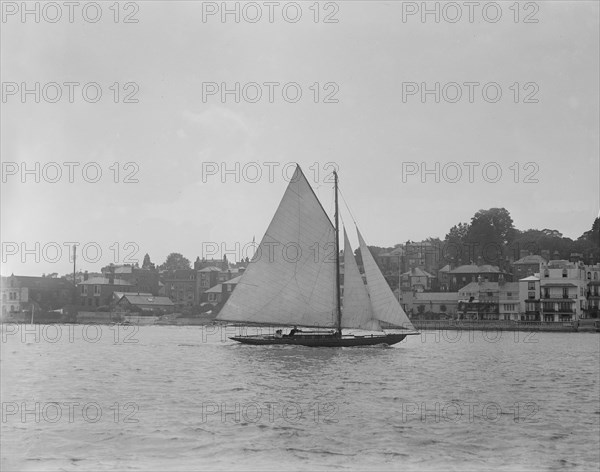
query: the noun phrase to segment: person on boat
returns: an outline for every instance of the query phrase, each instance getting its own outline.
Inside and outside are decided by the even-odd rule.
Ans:
[[[298,329],[297,326],[295,326],[291,329],[293,330],[290,330],[289,337],[292,337],[297,333],[302,331]]]
[[[278,330],[276,330],[275,334],[275,338],[281,338],[283,337],[282,330],[280,329]]]

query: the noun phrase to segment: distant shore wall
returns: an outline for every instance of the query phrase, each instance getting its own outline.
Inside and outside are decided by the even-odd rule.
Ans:
[[[472,330],[495,331],[524,331],[573,332],[577,332],[577,323],[569,322],[527,322],[503,321],[480,321],[458,320],[412,320],[412,324],[419,330]]]

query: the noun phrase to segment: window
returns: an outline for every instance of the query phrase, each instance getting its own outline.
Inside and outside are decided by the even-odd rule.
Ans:
[[[594,280],[598,280],[598,272],[595,272],[594,275]]]
[[[544,273],[544,277],[547,278],[549,277],[549,270],[547,269],[545,269]]]
[[[513,295],[512,292],[507,292],[507,296],[510,297]]]
[[[232,290],[232,285],[228,284],[227,283],[226,288],[227,292],[231,292]]]
[[[568,288],[564,287],[566,288],[563,288],[562,293],[563,298],[569,298]]]
[[[529,291],[528,294],[528,298],[531,299],[535,299],[535,292],[533,291]]]
[[[535,290],[535,282],[530,282],[532,281],[528,282],[528,290]]]
[[[214,293],[209,293],[208,296],[208,300],[209,302],[213,302],[216,301],[216,294]]]
[[[562,276],[563,278],[567,278],[568,273],[567,270],[568,269],[563,269],[562,272]]]
[[[87,295],[87,286],[85,285],[81,285],[81,294],[83,295]]]
[[[14,292],[10,292],[9,295],[9,299],[12,300],[16,300],[16,293]]]
[[[591,280],[591,272],[588,272],[587,275],[587,279],[590,280]]]
[[[544,288],[544,298],[550,298],[550,292],[548,288]]]
[[[95,285],[94,288],[94,294],[95,296],[99,296],[101,292],[101,289],[100,285]]]

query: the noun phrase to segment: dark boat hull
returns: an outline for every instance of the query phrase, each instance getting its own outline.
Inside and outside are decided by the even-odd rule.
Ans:
[[[244,344],[257,345],[297,345],[309,347],[343,347],[366,346],[371,346],[385,344],[392,345],[400,342],[408,335],[419,333],[394,333],[392,334],[377,335],[355,336],[356,335],[338,337],[334,335],[296,335],[292,337],[286,337],[278,338],[271,335],[259,336],[240,336],[230,337],[230,339]]]

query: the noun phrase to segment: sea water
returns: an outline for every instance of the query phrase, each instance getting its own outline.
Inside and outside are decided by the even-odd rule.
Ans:
[[[1,346],[2,442],[2,470],[32,471],[37,470],[281,470],[377,470],[598,470],[600,459],[600,338],[599,334],[459,331],[426,331],[392,347],[310,348],[291,346],[245,346],[227,339],[235,332],[216,327],[53,325],[3,325]]]

